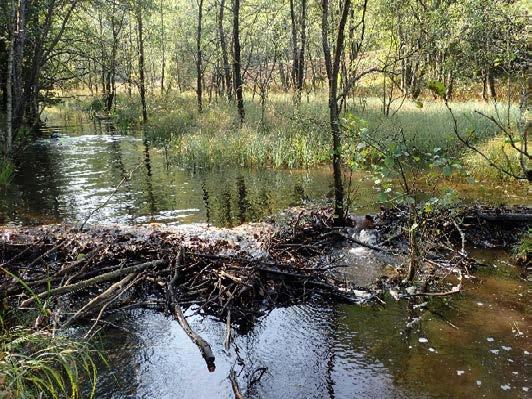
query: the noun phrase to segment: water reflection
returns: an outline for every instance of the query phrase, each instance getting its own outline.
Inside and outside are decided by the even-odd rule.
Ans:
[[[481,272],[481,278],[474,287],[449,305],[442,299],[433,300],[426,305],[430,311],[422,312],[412,303],[392,301],[381,307],[306,305],[276,309],[256,322],[248,332],[235,336],[235,346],[228,351],[223,348],[225,325],[208,318],[190,317],[191,326],[212,344],[216,358],[217,370],[209,374],[197,349],[175,321],[168,317],[148,311],[136,311],[116,321],[128,334],[114,329],[104,336],[104,346],[111,349],[110,362],[111,377],[105,373],[99,389],[100,397],[127,398],[233,398],[228,375],[232,366],[238,373],[239,385],[249,398],[406,398],[526,398],[529,347],[528,334],[529,320],[526,316],[526,285],[513,277],[492,276],[494,265]],[[254,378],[262,374],[259,382]]]
[[[234,226],[244,222],[258,220],[288,206],[298,204],[307,199],[323,199],[330,188],[330,174],[328,169],[309,171],[281,171],[234,168],[188,171],[173,165],[168,165],[164,151],[152,147],[149,142],[132,136],[121,135],[108,123],[80,128],[81,134],[68,135],[61,133],[57,138],[40,140],[25,151],[21,156],[23,161],[15,174],[13,184],[0,194],[0,223],[31,224],[62,222],[77,223],[82,221],[95,209],[107,203],[92,216],[89,223],[176,223],[207,222],[215,225]],[[367,194],[361,201],[371,208],[375,206],[370,182],[363,181]],[[121,181],[121,188],[114,192]]]
[[[155,200],[153,185],[153,178],[151,162],[150,155],[150,151],[149,144],[147,140],[143,140],[144,150],[144,164],[146,171],[145,186],[143,191],[146,197],[146,201],[148,205],[149,213],[152,219],[149,221],[153,221],[153,218],[155,218],[157,211]]]

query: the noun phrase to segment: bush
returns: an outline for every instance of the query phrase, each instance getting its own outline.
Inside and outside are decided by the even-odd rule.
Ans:
[[[478,145],[478,149],[489,158],[489,160],[498,166],[496,167],[491,166],[489,162],[476,152],[469,150],[464,157],[464,165],[471,175],[480,181],[494,180],[505,181],[511,181],[515,179],[500,171],[497,167],[508,170],[518,175],[522,174],[519,159],[519,153],[508,144],[504,137],[498,136],[487,141],[482,144]]]

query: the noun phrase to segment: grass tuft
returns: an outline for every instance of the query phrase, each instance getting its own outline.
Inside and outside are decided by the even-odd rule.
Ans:
[[[93,387],[88,397],[94,397],[97,371],[93,357],[95,353],[88,345],[65,336],[55,335],[43,330],[37,331],[26,328],[20,327],[0,333],[0,397],[11,398],[35,398],[40,397],[61,398],[66,397],[76,399],[82,396],[81,386],[87,382]]]
[[[158,145],[163,145],[170,149],[170,154],[184,166],[203,166],[240,165],[252,167],[310,168],[330,162],[331,158],[327,97],[322,94],[304,95],[300,107],[294,108],[292,94],[282,93],[270,93],[263,114],[258,98],[253,99],[248,93],[245,100],[246,118],[243,126],[239,127],[235,104],[224,99],[213,99],[210,103],[206,102],[202,113],[197,112],[195,95],[191,92],[181,93],[170,93],[164,96],[152,96],[148,99],[149,109],[149,122],[143,129],[147,139]],[[397,140],[402,131],[410,145],[421,151],[431,151],[439,147],[449,158],[463,155],[464,149],[453,133],[452,119],[443,103],[436,101],[426,101],[421,108],[419,102],[405,101],[398,112],[389,117],[382,114],[382,102],[377,98],[359,98],[349,101],[346,111],[364,120],[373,139],[383,144]],[[452,103],[461,131],[473,131],[480,142],[496,136],[497,129],[489,120],[475,111],[491,115],[495,112],[492,105],[481,102]],[[140,129],[141,111],[137,96],[129,97],[121,93],[117,96],[116,105],[110,116],[117,126],[123,130]],[[71,104],[81,110],[92,109],[96,100],[86,97]],[[345,138],[345,146],[355,145]],[[515,114],[517,110],[511,107],[511,112]]]
[[[479,145],[478,149],[484,154],[498,167],[512,172],[517,175],[522,175],[518,152],[506,141],[504,137],[497,136]],[[495,167],[491,166],[487,160],[477,153],[470,150],[464,155],[464,165],[473,177],[480,181],[510,181],[514,180],[512,177],[502,172]]]

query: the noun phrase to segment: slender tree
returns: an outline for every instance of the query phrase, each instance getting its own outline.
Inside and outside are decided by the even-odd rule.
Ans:
[[[166,44],[165,29],[164,10],[163,5],[165,0],[160,0],[160,14],[161,36],[161,53],[162,51],[161,58],[162,56],[161,65],[161,78],[160,85],[161,95],[165,94],[164,93],[165,87],[165,80],[166,58]]]
[[[218,32],[220,44],[220,48],[222,56],[223,72],[225,88],[225,91],[228,98],[230,101],[232,98],[232,90],[231,71],[228,54],[226,39],[223,23],[225,7],[225,0],[220,0],[219,12],[218,19]]]
[[[138,42],[138,56],[139,78],[139,92],[141,100],[142,112],[142,119],[143,123],[146,123],[148,119],[146,97],[145,67],[144,39],[143,36],[143,23],[142,4],[137,0],[135,14],[137,22]]]
[[[240,122],[243,123],[245,118],[245,113],[243,97],[243,86],[241,68],[241,56],[240,33],[239,23],[240,7],[240,0],[233,0],[233,43],[234,49],[233,53],[234,59],[233,66],[234,84],[237,101],[237,106]]]
[[[335,203],[334,218],[336,226],[345,224],[344,197],[344,190],[342,172],[342,163],[341,144],[340,113],[338,98],[338,78],[340,70],[340,62],[344,45],[344,36],[346,23],[351,5],[351,0],[344,0],[341,10],[341,15],[337,30],[337,37],[333,53],[331,53],[329,38],[329,0],[322,0],[322,44],[327,75],[328,81],[328,99],[330,125],[332,136],[332,143],[333,157],[332,164],[333,168]]]
[[[202,83],[202,45],[201,41],[202,33],[203,6],[203,0],[198,0],[198,18],[197,22],[196,43],[196,73],[197,83],[196,87],[197,99],[197,103],[198,111],[202,113],[202,90],[203,92]]]

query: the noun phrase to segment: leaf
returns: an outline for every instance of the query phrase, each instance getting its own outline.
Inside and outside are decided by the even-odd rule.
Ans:
[[[395,164],[395,162],[393,158],[388,156],[384,159],[384,163],[387,168],[393,168]]]
[[[451,166],[447,164],[443,168],[443,172],[446,177],[447,177],[451,176],[452,172],[452,170]]]
[[[387,202],[389,199],[389,197],[387,193],[385,192],[380,192],[378,196],[379,203],[380,202]]]
[[[445,97],[446,87],[444,83],[439,81],[433,80],[434,81],[429,81],[427,84],[427,88],[433,92],[435,94],[441,97]]]

